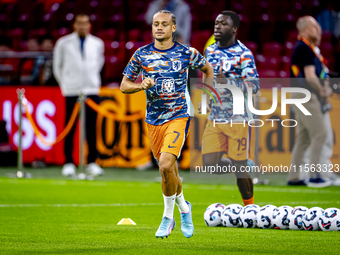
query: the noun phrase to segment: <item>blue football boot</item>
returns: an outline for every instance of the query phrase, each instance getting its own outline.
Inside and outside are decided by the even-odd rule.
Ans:
[[[155,235],[157,239],[159,237],[163,239],[165,237],[167,238],[170,234],[173,229],[174,229],[175,225],[175,220],[174,218],[171,220],[168,218],[164,216],[160,225]]]
[[[186,238],[190,238],[193,235],[194,227],[192,219],[192,207],[190,202],[186,201],[186,204],[187,202],[189,208],[189,212],[187,213],[181,213],[181,230],[183,234]]]

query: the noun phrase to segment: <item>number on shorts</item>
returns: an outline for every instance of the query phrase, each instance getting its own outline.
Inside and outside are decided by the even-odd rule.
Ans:
[[[176,142],[178,139],[180,135],[180,132],[175,131],[173,132],[177,134],[177,135],[173,142],[172,141],[173,144],[176,143]]]

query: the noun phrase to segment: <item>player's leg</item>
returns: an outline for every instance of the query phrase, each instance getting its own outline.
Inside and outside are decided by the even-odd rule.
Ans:
[[[165,205],[165,212],[168,211],[168,213],[173,212],[173,208],[174,204],[172,199],[175,197],[175,201],[181,213],[181,229],[184,235],[188,238],[192,236],[194,228],[192,221],[191,210],[191,205],[189,202],[185,201],[182,189],[182,184],[178,172],[177,164],[176,160],[180,155],[182,147],[189,132],[189,126],[190,122],[189,118],[181,118],[172,121],[169,124],[164,139],[163,145],[161,151],[160,161],[159,164],[162,177],[162,187]]]
[[[191,216],[192,207],[191,203],[185,200],[182,188],[182,182],[178,174],[178,170],[177,163],[175,163],[174,167],[177,175],[178,184],[177,188],[176,205],[177,205],[181,215],[181,229],[184,235],[188,238],[192,236],[194,228],[192,220],[192,214]]]
[[[213,127],[212,121],[208,120],[207,124],[204,131],[202,139],[202,159],[204,167],[212,167],[218,165],[222,167],[225,166],[228,168],[230,166],[230,162],[222,160],[222,157],[227,149],[228,143],[227,137],[220,128],[220,124]]]
[[[232,161],[232,163],[236,168],[235,174],[237,179],[237,185],[241,194],[244,205],[250,204],[254,204],[253,191],[253,182],[247,167],[247,162],[249,147],[249,126],[236,125],[232,127],[230,126],[226,127],[226,132],[228,135],[228,154]]]
[[[177,179],[178,184],[177,187],[177,192],[176,194],[177,196],[182,193],[182,182],[179,175],[178,171],[178,167],[177,160],[176,162],[173,167],[174,167],[174,169]]]
[[[217,152],[209,153],[202,155],[203,165],[204,167],[215,166],[217,165],[221,167],[221,169],[226,169],[231,171],[215,172],[213,173],[217,174],[232,173],[232,168],[231,170],[232,165],[232,161],[227,158],[222,157],[225,153],[225,151],[220,151],[222,152]],[[221,139],[228,139],[225,137],[221,137]]]
[[[162,152],[160,157],[159,164],[159,170],[162,179],[161,182],[162,189],[164,201],[164,207],[163,218],[165,217],[173,221],[173,215],[176,198],[178,186],[178,180],[176,172],[175,173],[176,158],[174,155],[166,152]]]
[[[237,180],[237,185],[241,194],[244,205],[252,204],[254,203],[253,192],[253,184],[252,179],[249,173],[249,172],[244,171],[242,170],[241,172],[241,168],[243,168],[247,166],[247,160],[239,161],[232,160],[232,164],[236,167],[236,171],[235,173]]]
[[[189,205],[188,207],[187,201],[185,201],[182,188],[182,182],[178,173],[178,169],[177,162],[174,165],[174,170],[176,174],[177,178],[177,186],[176,201],[176,205],[178,206],[180,213],[188,213],[190,210]]]
[[[159,126],[147,124],[148,130],[149,138],[153,155],[157,162],[161,176],[161,184],[164,202],[164,210],[163,214],[162,221],[156,233],[156,238],[161,237],[161,238],[168,237],[175,225],[175,222],[173,217],[173,213],[177,191],[177,176],[175,173],[174,165],[176,164],[176,156],[171,153],[161,151],[166,141],[167,136],[168,128],[172,121]]]
[[[176,196],[177,192],[178,184],[178,180],[177,175],[175,171],[176,158],[173,154],[165,152],[163,152],[160,157],[159,164],[159,171],[161,175],[162,179],[162,182],[161,182],[163,194],[166,196]]]

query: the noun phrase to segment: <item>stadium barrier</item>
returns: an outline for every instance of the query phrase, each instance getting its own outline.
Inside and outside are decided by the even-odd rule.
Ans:
[[[138,93],[131,95],[123,95],[119,89],[102,88],[100,92],[100,100],[96,127],[97,141],[97,147],[99,154],[98,163],[105,167],[136,167],[151,161],[150,147],[146,125],[144,121],[145,107],[145,93]],[[25,88],[25,95],[28,99],[27,108],[43,138],[50,143],[56,141],[57,137],[64,129],[65,111],[64,99],[57,87],[29,87]],[[259,135],[258,143],[259,148],[258,152],[259,164],[279,164],[289,165],[291,156],[291,150],[294,143],[295,128],[285,128],[280,125],[267,124],[258,129]],[[36,160],[42,160],[49,164],[59,165],[64,164],[63,143],[56,143],[52,147],[42,143],[34,131],[27,116],[24,112],[22,120],[22,139],[23,163],[29,164]],[[13,87],[0,87],[0,118],[6,121],[6,128],[11,143],[19,149],[20,124],[17,88]],[[340,154],[340,144],[338,138],[340,134],[340,120],[338,116],[340,109],[340,101],[335,98],[331,99],[333,109],[330,114],[335,135],[332,162],[339,162]],[[180,168],[188,168],[184,166],[190,159],[190,154],[196,156],[197,160],[196,164],[200,166],[200,148],[195,149],[195,144],[188,144],[182,153],[184,165]],[[272,106],[271,90],[261,89],[260,109],[268,109]],[[199,135],[204,131],[205,117],[196,114],[192,121],[199,123],[196,130],[192,125],[191,133]],[[73,156],[76,164],[79,164],[79,131],[77,127],[75,135]],[[274,114],[260,119],[280,119],[280,104]],[[201,100],[201,94],[193,93],[192,97],[194,106]],[[96,108],[88,99],[85,104]],[[286,118],[292,118],[289,114]],[[202,144],[199,140],[197,145]],[[280,103],[280,93],[278,97]],[[252,145],[251,149],[256,148]]]
[[[78,114],[80,109],[80,103],[77,101],[74,107],[69,121],[62,132],[61,132],[53,142],[49,142],[45,140],[42,134],[39,130],[36,123],[34,122],[33,118],[28,109],[27,102],[27,98],[23,98],[26,99],[23,103],[25,110],[26,115],[31,124],[35,134],[40,141],[44,144],[50,146],[52,146],[64,139],[71,129],[75,123]],[[20,116],[22,117],[22,113]]]
[[[7,86],[0,87],[0,118],[6,122],[6,130],[9,136],[10,143],[19,150],[19,142],[22,142],[23,160],[24,164],[29,164],[36,160],[43,161],[47,164],[62,165],[65,159],[64,154],[64,143],[60,141],[72,125],[72,123],[68,124],[70,127],[65,130],[65,107],[64,98],[61,94],[60,89],[56,87],[39,87],[25,86],[26,107],[22,105],[22,114],[18,113],[20,109],[15,87]],[[133,95],[123,95],[119,89],[111,89],[103,88],[100,92],[100,102],[97,106],[91,99],[87,98],[85,104],[97,111],[98,115],[96,129],[97,143],[97,147],[99,154],[98,163],[105,167],[136,167],[149,164],[151,160],[151,152],[146,125],[144,121],[145,111],[145,95],[141,93]],[[73,157],[76,165],[80,164],[79,153],[79,126],[75,130]],[[22,121],[22,139],[19,138],[19,122]],[[87,143],[83,146],[85,156],[87,152]],[[78,114],[74,112],[75,118],[80,112],[80,104]],[[77,117],[73,125],[78,125]],[[30,124],[33,120],[34,124]],[[18,117],[22,115],[21,119]]]
[[[65,127],[61,133],[57,137],[54,142],[49,142],[45,140],[43,136],[29,111],[27,104],[28,101],[24,94],[24,88],[18,93],[21,93],[19,102],[24,106],[25,112],[28,119],[33,129],[35,134],[40,141],[44,144],[48,146],[52,146],[64,139],[70,131],[74,125],[78,114],[80,115],[80,123],[82,123],[80,126],[79,139],[80,143],[79,162],[79,167],[83,170],[85,164],[84,159],[84,153],[83,148],[85,143],[85,139],[84,130],[81,130],[81,127],[84,127],[84,118],[82,108],[84,107],[83,103],[85,103],[96,112],[101,114],[107,118],[112,119],[123,122],[130,122],[137,121],[145,116],[139,113],[121,117],[113,113],[102,107],[89,98],[86,98],[86,96],[82,91],[80,94],[78,100],[73,108],[72,113],[70,119]],[[20,165],[22,165],[22,153],[18,153],[18,163],[20,160]],[[19,114],[20,118],[20,124],[22,119],[22,114],[23,113]],[[21,144],[21,137],[20,142]]]
[[[19,135],[18,152],[18,156],[17,163],[18,171],[21,172],[23,168],[23,159],[22,140],[22,107],[24,95],[25,90],[23,89],[17,89],[16,92],[17,92],[19,108],[19,118],[18,129]]]
[[[141,118],[144,118],[144,115],[140,114],[140,113],[129,115],[122,117],[121,117],[118,115],[110,112],[106,109],[102,107],[89,98],[87,98],[85,102],[90,107],[95,111],[103,115],[108,118],[118,120],[116,121],[126,122],[137,121]]]

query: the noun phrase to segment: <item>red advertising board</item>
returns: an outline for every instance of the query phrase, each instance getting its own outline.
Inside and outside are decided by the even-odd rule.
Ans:
[[[57,135],[61,133],[64,126],[65,106],[64,99],[59,88],[57,87],[25,87],[25,95],[28,101],[28,108],[41,133],[42,133],[46,141],[52,142],[56,139]],[[35,160],[42,160],[49,164],[64,164],[63,144],[63,140],[52,147],[44,145],[35,135],[31,125],[25,114],[23,114],[22,124],[23,136],[22,142],[23,152],[23,159],[24,163],[29,163]],[[18,131],[19,115],[18,97],[16,92],[17,88],[15,87],[0,87],[0,119],[6,120],[6,129],[9,135],[11,143],[17,148],[19,135]],[[75,146],[74,154],[77,155],[79,147]],[[78,138],[76,134],[74,138]],[[25,112],[24,107],[22,112]],[[76,159],[79,157],[73,157]]]
[[[99,155],[98,163],[103,166],[130,167],[135,167],[151,161],[151,152],[146,125],[144,121],[145,109],[145,96],[142,92],[131,95],[123,95],[119,89],[111,89],[103,88],[100,93],[100,106],[112,112],[116,113],[120,116],[120,120],[116,120],[108,119],[100,113],[98,115],[96,136],[97,134],[97,147]],[[28,101],[28,108],[32,116],[35,123],[47,142],[54,142],[59,134],[63,131],[65,124],[65,103],[59,87],[41,87],[25,86],[25,96]],[[41,142],[35,134],[33,128],[26,116],[24,106],[22,123],[23,135],[22,141],[23,155],[23,161],[28,164],[36,160],[40,160],[48,164],[62,165],[65,161],[64,150],[64,139],[52,146],[47,146]],[[19,135],[18,131],[19,115],[18,97],[16,92],[17,88],[8,86],[9,87],[0,87],[0,119],[6,120],[6,129],[9,135],[10,143],[17,148]],[[75,164],[79,164],[79,127],[76,120],[77,127],[74,137],[74,146],[73,157]],[[124,119],[128,114],[128,110],[140,113],[140,119],[132,121],[125,121]],[[88,152],[85,147],[85,154]]]

